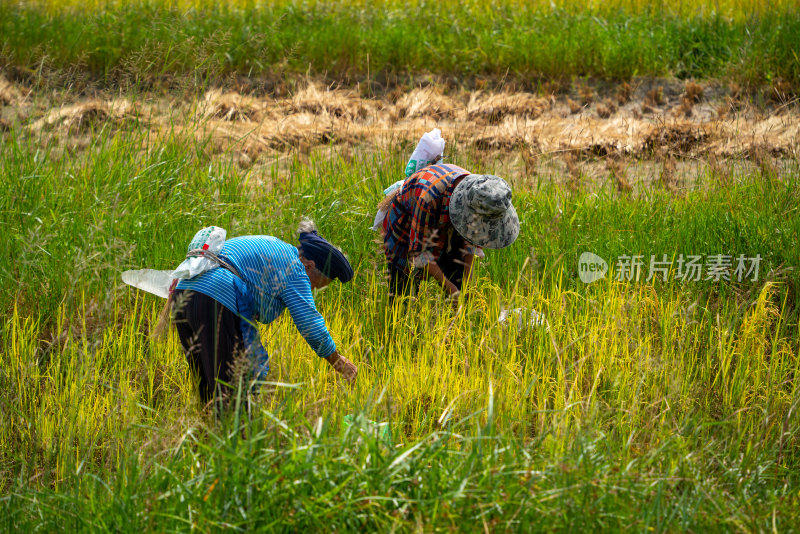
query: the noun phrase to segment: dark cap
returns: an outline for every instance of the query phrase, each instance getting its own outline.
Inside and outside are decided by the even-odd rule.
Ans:
[[[309,260],[314,261],[316,268],[324,275],[329,278],[338,278],[341,282],[345,283],[351,280],[354,274],[351,265],[343,253],[326,240],[320,236],[315,230],[311,232],[302,232],[299,234],[300,248],[304,257]]]

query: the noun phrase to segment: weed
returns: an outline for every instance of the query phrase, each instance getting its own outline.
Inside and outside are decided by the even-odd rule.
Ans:
[[[648,91],[644,100],[645,104],[651,108],[660,106],[664,104],[663,87],[659,86]]]
[[[685,84],[685,89],[684,98],[690,102],[695,103],[699,102],[703,98],[704,90],[701,85],[691,81],[690,81]]]
[[[598,104],[597,109],[597,113],[599,117],[604,118],[609,118],[612,114],[616,112],[617,108],[610,100],[605,100],[602,104]]]
[[[630,101],[631,97],[633,93],[633,88],[631,84],[627,82],[623,82],[618,88],[616,96],[619,105],[623,105]]]

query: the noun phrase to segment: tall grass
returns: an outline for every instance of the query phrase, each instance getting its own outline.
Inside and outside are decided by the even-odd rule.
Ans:
[[[798,272],[798,174],[795,162],[782,169],[744,167],[673,194],[653,185],[637,197],[616,193],[611,183],[596,189],[568,190],[545,177],[514,192],[523,228],[518,242],[480,262],[467,305],[453,311],[434,287],[424,286],[417,300],[387,306],[381,253],[368,226],[381,190],[401,173],[405,154],[367,150],[343,158],[335,145],[311,154],[307,162],[295,156],[241,171],[231,159],[176,132],[156,141],[136,125],[114,130],[109,126],[90,132],[85,150],[64,150],[50,135],[13,131],[0,138],[0,207],[3,229],[0,353],[0,520],[7,529],[173,530],[231,528],[322,529],[553,529],[754,530],[795,528],[798,505]],[[238,400],[223,415],[201,410],[175,335],[161,342],[147,336],[161,303],[120,284],[119,271],[134,267],[170,268],[180,261],[187,242],[199,226],[217,224],[233,235],[268,233],[291,241],[297,220],[312,215],[323,234],[346,250],[358,274],[352,284],[330,286],[316,298],[340,350],[359,365],[359,379],[352,390],[341,385],[307,347],[286,317],[261,332],[272,359],[270,382],[258,385],[249,415]],[[587,286],[578,279],[577,258],[583,251],[593,251],[610,262],[623,254],[760,254],[763,259],[759,281],[689,283],[603,280]],[[548,326],[503,326],[496,319],[503,308],[537,309],[547,318]],[[479,152],[455,152],[449,157],[469,169],[490,165]],[[386,424],[380,432],[370,421]]]
[[[244,418],[236,404],[218,420],[198,413],[185,364],[175,340],[154,346],[142,332],[143,323],[155,320],[157,305],[137,305],[125,319],[88,339],[84,330],[66,336],[47,364],[39,363],[37,323],[14,314],[2,339],[4,379],[3,463],[9,466],[4,519],[9,529],[62,524],[104,530],[275,526],[282,529],[337,527],[461,526],[483,519],[496,528],[654,527],[658,530],[717,528],[764,529],[772,523],[791,529],[796,513],[798,423],[797,352],[782,320],[787,312],[766,285],[735,332],[720,326],[702,305],[694,307],[675,293],[607,284],[584,297],[550,286],[534,302],[550,319],[550,329],[518,332],[490,324],[497,308],[455,315],[430,303],[417,303],[414,321],[394,317],[395,336],[370,334],[362,319],[376,312],[369,305],[351,310],[325,299],[324,311],[342,347],[362,368],[355,390],[338,387],[285,321],[273,326],[267,344],[273,356],[273,382],[263,385],[251,418]],[[369,420],[385,421],[392,429],[389,437],[375,431]],[[356,413],[355,424],[345,426],[343,414]],[[483,293],[493,294],[491,285],[481,283]]]
[[[359,4],[331,2],[232,3],[155,1],[151,2],[102,2],[93,9],[50,3],[0,3],[1,66],[30,81],[118,86],[161,84],[193,86],[245,77],[264,79],[269,87],[280,87],[286,74],[311,74],[339,82],[363,82],[378,89],[394,83],[414,83],[422,76],[433,75],[463,81],[487,76],[532,86],[553,80],[566,81],[585,76],[609,80],[629,79],[634,76],[676,76],[682,78],[724,78],[752,88],[781,79],[788,83],[800,83],[797,36],[800,32],[800,17],[795,0],[780,3],[750,2],[616,2],[596,4],[535,2],[367,2]]]

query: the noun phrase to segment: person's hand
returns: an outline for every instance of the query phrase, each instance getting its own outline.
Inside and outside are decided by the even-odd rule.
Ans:
[[[456,291],[449,294],[449,295],[446,299],[447,302],[455,309],[457,309],[459,304],[459,300],[461,293],[457,288]]]
[[[451,305],[454,310],[458,310],[461,292],[458,286],[457,286],[448,279],[446,279],[445,291],[448,295],[445,300]]]
[[[336,372],[340,374],[345,381],[352,382],[355,380],[357,373],[357,367],[349,360],[336,352],[335,352],[326,359]]]

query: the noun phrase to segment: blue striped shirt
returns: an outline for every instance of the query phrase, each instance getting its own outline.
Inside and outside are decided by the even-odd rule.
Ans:
[[[299,332],[318,355],[324,358],[329,356],[337,349],[327,329],[323,318],[316,309],[308,276],[300,260],[297,248],[272,236],[244,236],[226,240],[219,255],[240,273],[241,279],[227,269],[218,267],[189,280],[181,280],[176,288],[196,291],[211,297],[242,318],[241,329],[245,345],[252,358],[266,370],[268,356],[262,345],[254,322],[271,323],[287,308]]]

